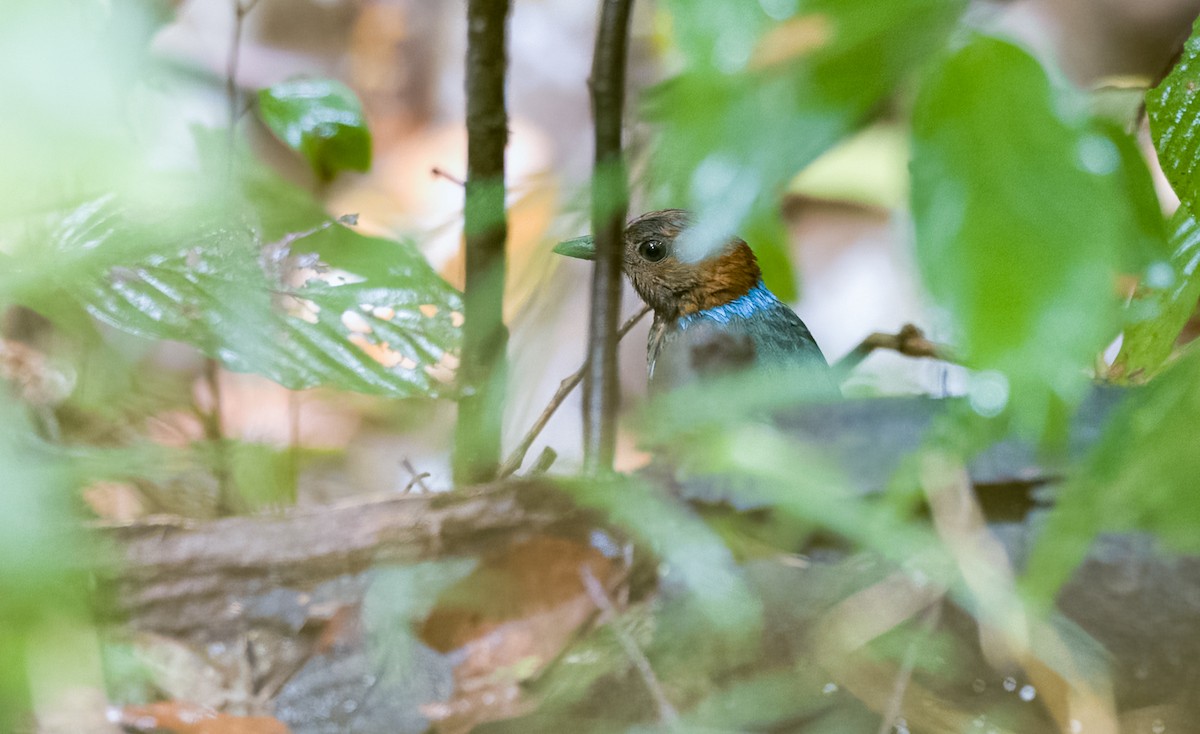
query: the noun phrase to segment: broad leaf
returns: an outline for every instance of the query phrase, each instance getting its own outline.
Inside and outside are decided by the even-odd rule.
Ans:
[[[803,167],[864,122],[903,77],[940,46],[965,4],[959,0],[917,0],[901,3],[879,0],[849,3],[838,0],[808,0],[789,12],[788,3],[731,4],[722,0],[704,0],[699,3],[676,0],[670,5],[678,42],[693,66],[651,93],[648,113],[658,125],[652,168],[662,205],[688,205],[700,214],[687,248],[697,259],[751,218],[775,216],[778,196],[787,182]]]
[[[1194,349],[1172,367],[1133,395],[1112,419],[1086,465],[1060,492],[1053,511],[1041,529],[1030,559],[1027,581],[1030,590],[1047,600],[1084,557],[1099,532],[1151,531],[1175,548],[1192,554],[1200,551],[1200,495],[1196,491],[1196,477],[1200,475],[1200,452],[1196,448],[1200,417],[1200,351]]]
[[[1200,225],[1187,207],[1180,207],[1172,221],[1173,234],[1171,240],[1175,250],[1169,270],[1159,269],[1153,272],[1165,272],[1168,283],[1150,283],[1152,290],[1143,298],[1134,300],[1131,306],[1137,316],[1136,320],[1125,329],[1121,350],[1109,374],[1109,378],[1139,382],[1150,377],[1167,361],[1182,330],[1196,309],[1200,296]]]
[[[146,237],[157,228],[136,222],[113,201],[94,202],[66,215],[52,240],[65,259],[84,249],[101,265],[80,283],[76,272],[60,284],[98,318],[121,329],[150,338],[177,340],[192,344],[237,371],[258,372],[294,390],[321,385],[402,397],[446,394],[458,341],[459,297],[427,264],[412,244],[362,236],[342,224],[321,218],[320,211],[299,192],[281,181],[262,175],[244,183],[248,208],[227,224],[224,219],[201,218],[177,238],[156,243],[152,253],[129,258],[129,239]],[[285,207],[293,202],[292,224],[308,228],[287,232]],[[111,247],[118,256],[107,262],[102,253]]]
[[[327,79],[295,79],[259,91],[258,112],[263,121],[282,142],[305,156],[317,177],[326,182],[343,170],[364,171],[369,170],[371,159],[371,137],[365,121],[361,104],[352,90],[340,82]]]
[[[1197,20],[1191,37],[1186,43],[1177,65],[1161,83],[1146,94],[1146,110],[1162,170],[1182,201],[1194,208],[1200,196],[1200,137],[1195,135],[1196,126],[1200,124],[1200,96],[1196,93],[1200,84],[1200,20]]]
[[[1071,90],[1055,87],[1037,61],[1020,47],[994,38],[976,35],[944,61],[926,80],[918,99],[913,126],[912,201],[918,261],[928,289],[949,312],[958,331],[959,347],[969,367],[997,372],[989,377],[996,393],[987,410],[1003,408],[1007,392],[1020,429],[1046,431],[1052,411],[1080,400],[1088,383],[1086,368],[1117,331],[1114,278],[1131,245],[1142,241],[1139,216],[1126,191],[1131,178],[1119,146],[1089,117]]]

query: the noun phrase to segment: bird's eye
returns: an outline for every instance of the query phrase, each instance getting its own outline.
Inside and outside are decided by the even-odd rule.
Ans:
[[[649,240],[640,244],[638,250],[641,257],[650,262],[657,262],[662,260],[667,254],[667,248],[661,241],[655,240]]]

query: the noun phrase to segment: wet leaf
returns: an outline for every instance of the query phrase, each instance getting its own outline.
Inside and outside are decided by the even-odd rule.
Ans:
[[[1126,192],[1128,179],[1121,150],[1092,120],[1070,90],[1055,87],[1037,61],[1025,51],[1006,41],[978,35],[958,49],[925,80],[913,118],[912,202],[918,259],[926,286],[951,315],[966,364],[976,369],[993,371],[979,379],[985,390],[977,405],[987,413],[1011,406],[1020,428],[1039,433],[1047,431],[1052,412],[1081,399],[1088,384],[1086,368],[1117,331],[1115,275],[1134,243],[1142,242],[1138,215]]]
[[[259,91],[258,112],[263,121],[282,142],[305,156],[317,177],[326,182],[343,170],[364,171],[369,170],[371,159],[371,137],[365,121],[361,104],[352,90],[340,82],[328,79],[294,79]]]
[[[93,262],[86,280],[64,279],[58,284],[103,322],[144,337],[188,342],[237,371],[259,373],[293,390],[322,385],[393,396],[446,395],[458,341],[459,297],[429,266],[412,244],[364,236],[326,217],[287,184],[261,175],[245,182],[246,206],[242,218],[198,216],[192,228],[180,231],[139,221],[113,200],[90,202],[64,215],[51,240],[66,260],[86,251]],[[153,239],[158,231],[165,240],[131,253],[127,241]],[[289,223],[306,229],[288,230]]]
[[[782,188],[799,170],[867,120],[873,110],[899,82],[940,45],[966,3],[955,0],[918,0],[914,2],[811,0],[799,4],[798,13],[775,8],[769,16],[766,3],[745,7],[715,0],[696,3],[677,0],[671,4],[677,42],[692,64],[685,72],[650,93],[648,115],[658,124],[652,169],[662,205],[688,205],[700,214],[687,248],[698,258],[748,221],[774,215]]]
[[[1200,139],[1193,133],[1200,122],[1200,97],[1197,93],[1200,80],[1200,20],[1196,20],[1191,38],[1187,41],[1177,64],[1159,85],[1148,91],[1145,99],[1150,128],[1163,172],[1182,201],[1194,208],[1200,198]]]

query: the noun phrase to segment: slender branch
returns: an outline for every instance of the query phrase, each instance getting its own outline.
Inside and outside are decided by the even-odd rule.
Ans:
[[[609,627],[628,657],[643,679],[658,708],[660,723],[672,728],[679,723],[679,715],[667,697],[664,689],[654,672],[647,658],[629,632],[621,626],[616,609],[602,585],[588,566],[584,565],[580,570],[580,576],[590,598],[608,619]]]
[[[836,373],[845,376],[856,367],[870,354],[879,349],[895,351],[903,355],[916,358],[931,358],[949,362],[958,362],[949,347],[929,340],[919,328],[912,324],[906,324],[895,334],[878,332],[870,334],[856,347],[833,366]]]
[[[240,114],[238,104],[238,96],[236,80],[240,61],[240,50],[245,18],[255,7],[260,0],[233,0],[234,14],[234,22],[226,69],[226,92],[228,111],[228,129],[231,158],[234,138],[234,129]]]
[[[442,178],[461,187],[465,188],[467,183],[458,177],[439,167],[433,167],[431,170],[431,175],[436,178]]]
[[[589,82],[595,123],[595,165],[592,195],[592,224],[596,245],[596,258],[592,280],[588,354],[583,411],[584,467],[589,474],[612,471],[616,439],[616,414],[619,403],[619,387],[617,367],[617,328],[620,300],[623,235],[628,205],[628,181],[622,153],[622,130],[627,52],[632,0],[602,0],[602,9],[594,52],[592,72]]]
[[[207,410],[200,406],[196,406],[204,429],[205,439],[212,445],[213,475],[217,482],[217,510],[220,515],[234,514],[235,509],[230,462],[224,439],[223,410],[223,400],[220,382],[220,365],[216,359],[209,357],[204,360],[204,379],[209,388],[211,400]]]
[[[508,336],[503,320],[503,292],[506,272],[505,245],[507,234],[504,155],[508,134],[508,117],[505,98],[507,20],[510,8],[510,0],[468,0],[467,100],[468,164],[465,198],[465,253],[464,322],[461,366],[459,372],[460,399],[454,450],[454,479],[459,485],[487,481],[494,477],[500,461],[502,419],[507,368],[506,355]]]
[[[590,353],[579,369],[561,382],[558,389],[543,411],[535,421],[517,446],[510,454],[498,473],[498,478],[503,479],[515,473],[521,466],[530,447],[565,399],[583,379],[591,364],[592,357]],[[626,321],[617,332],[617,340],[622,339],[651,309],[648,305],[644,307]]]

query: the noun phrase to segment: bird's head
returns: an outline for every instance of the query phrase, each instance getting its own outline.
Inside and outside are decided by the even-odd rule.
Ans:
[[[740,238],[732,238],[709,257],[696,262],[689,262],[677,256],[676,239],[691,223],[691,214],[685,210],[669,209],[645,213],[627,223],[624,239],[623,268],[640,297],[661,317],[673,319],[729,303],[743,296],[755,287],[761,278],[761,273],[750,247]],[[559,254],[590,260],[595,258],[595,244],[591,235],[560,243],[554,250]]]

